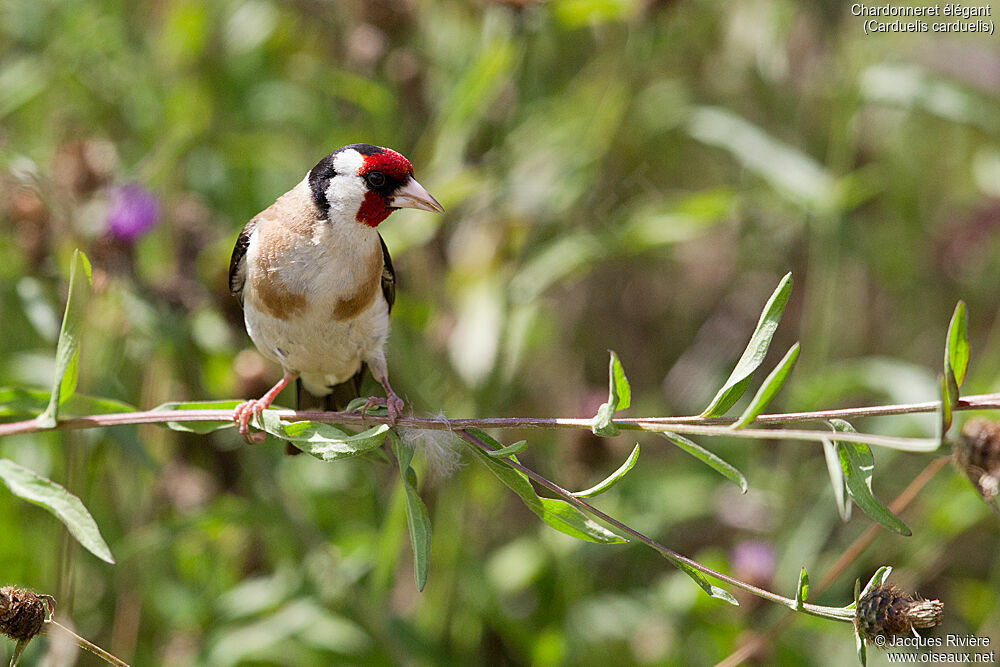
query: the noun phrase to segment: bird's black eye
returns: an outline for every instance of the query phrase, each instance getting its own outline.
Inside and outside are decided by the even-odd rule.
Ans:
[[[371,171],[366,174],[366,180],[370,188],[380,188],[386,183],[386,179],[383,173],[379,171]]]

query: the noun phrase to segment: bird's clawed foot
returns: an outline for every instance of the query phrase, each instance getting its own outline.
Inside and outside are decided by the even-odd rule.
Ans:
[[[258,444],[266,441],[266,432],[260,432],[250,433],[249,421],[254,417],[260,417],[267,404],[258,399],[252,399],[239,404],[234,408],[233,417],[233,422],[237,426],[240,435],[247,444]]]
[[[364,404],[359,410],[364,414],[370,407],[377,406],[384,406],[387,408],[390,424],[395,425],[400,413],[403,409],[404,403],[395,393],[390,391],[388,397],[384,398],[373,396],[369,397]]]

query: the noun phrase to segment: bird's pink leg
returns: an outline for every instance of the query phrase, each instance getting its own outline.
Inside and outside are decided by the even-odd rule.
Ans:
[[[387,398],[382,398],[373,396],[368,398],[360,411],[365,412],[370,407],[376,405],[383,405],[387,407],[390,422],[394,425],[405,403],[392,390],[387,377],[383,375],[377,378],[378,382],[382,385],[386,392]]]
[[[234,424],[238,427],[241,437],[249,444],[260,443],[266,439],[266,433],[262,432],[250,434],[249,422],[252,417],[259,417],[264,410],[269,407],[280,392],[293,380],[297,377],[297,373],[293,373],[286,371],[281,380],[277,383],[259,399],[251,399],[239,404],[234,408],[233,417]]]

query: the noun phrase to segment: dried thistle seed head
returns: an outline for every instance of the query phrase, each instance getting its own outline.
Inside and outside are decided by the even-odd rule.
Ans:
[[[49,602],[45,598],[52,599],[47,596],[39,596],[29,590],[7,586],[0,588],[0,632],[14,640],[26,642],[40,633],[44,622],[50,609]]]
[[[958,440],[953,445],[953,463],[966,474],[985,500],[989,502],[996,498],[1000,489],[1000,422],[995,422],[982,418],[976,418],[968,421],[964,426]]]
[[[878,636],[884,637],[908,634],[915,628],[920,629],[929,628],[940,624],[943,614],[943,603],[937,600],[923,600],[904,594],[894,585],[880,585],[862,597],[857,606],[854,622],[857,631],[867,641],[871,641]]]

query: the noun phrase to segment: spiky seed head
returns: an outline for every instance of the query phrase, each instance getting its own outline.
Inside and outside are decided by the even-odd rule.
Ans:
[[[938,600],[924,600],[902,593],[895,585],[881,585],[861,597],[856,610],[854,622],[856,630],[866,641],[871,642],[878,636],[885,637],[908,634],[915,629],[926,629],[940,624],[943,616],[943,604]]]
[[[970,480],[987,502],[994,500],[1000,491],[1000,423],[981,418],[975,418],[966,422],[958,439],[954,444],[952,458],[956,467],[967,475]]]

